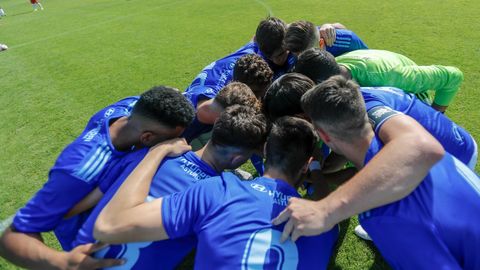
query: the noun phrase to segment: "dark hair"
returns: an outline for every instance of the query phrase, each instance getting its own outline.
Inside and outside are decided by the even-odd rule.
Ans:
[[[316,83],[320,83],[334,75],[339,75],[341,71],[339,66],[336,61],[333,55],[326,51],[318,48],[311,48],[299,55],[298,60],[295,66],[294,71],[305,75],[311,79]]]
[[[266,145],[266,159],[265,166],[267,170],[270,167],[274,167],[279,169],[289,177],[296,177],[302,168],[311,156],[318,140],[316,133],[312,125],[305,120],[288,116],[284,116],[275,121],[267,138]]]
[[[260,22],[256,30],[255,41],[258,45],[260,50],[266,57],[270,57],[279,49],[284,49],[284,40],[286,29],[286,23],[282,20],[278,18],[272,17],[268,17]]]
[[[231,82],[225,86],[219,91],[214,100],[224,108],[226,108],[235,105],[242,105],[247,106],[253,108],[258,111],[260,111],[261,107],[260,103],[256,97],[253,92],[246,84],[239,82]]]
[[[365,104],[361,95],[359,87],[353,80],[348,80],[341,76],[334,76],[305,93],[301,100],[303,109],[310,117],[314,124],[329,132],[337,137],[347,141],[351,141],[351,139],[357,137],[368,126],[368,120],[366,112]]]
[[[318,44],[319,40],[319,31],[316,26],[312,22],[302,20],[291,23],[287,28],[285,38],[285,46],[288,51],[295,53],[300,53],[310,48],[314,47]]]
[[[195,111],[192,105],[177,89],[166,86],[156,86],[141,94],[139,99],[132,110],[132,115],[140,115],[147,118],[158,121],[172,128],[179,126],[184,127],[188,126],[193,120],[195,116]]]
[[[235,105],[229,107],[224,111],[221,114],[214,124],[211,139],[212,145],[239,147],[245,149],[258,149],[264,144],[267,134],[267,124],[265,116],[254,109],[246,106]]]
[[[233,72],[233,80],[238,81],[244,83],[249,86],[257,97],[263,97],[266,88],[271,84],[273,76],[273,72],[270,68],[268,64],[263,58],[256,54],[248,54],[241,57],[236,61]]]
[[[303,113],[301,105],[301,99],[302,95],[314,86],[314,82],[304,75],[297,73],[288,73],[275,80],[268,89],[263,100],[263,108],[267,117],[272,121],[279,117],[289,115],[287,116],[292,116]]]

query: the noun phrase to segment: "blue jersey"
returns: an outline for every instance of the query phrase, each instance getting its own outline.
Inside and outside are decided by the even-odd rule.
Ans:
[[[236,61],[241,57],[248,54],[258,54],[264,58],[272,69],[275,79],[288,71],[293,67],[295,60],[294,55],[289,55],[286,64],[283,66],[277,66],[263,56],[255,42],[250,42],[245,45],[235,52],[225,57],[213,62],[204,68],[201,73],[197,76],[188,88],[184,92],[184,96],[192,102],[195,109],[197,106],[198,102],[202,100],[213,99],[221,89],[231,81],[233,77],[233,71]],[[201,123],[196,117],[193,122],[184,132],[182,136],[189,142],[197,137],[201,134],[208,132],[212,129],[213,125]]]
[[[179,264],[186,255],[195,247],[196,241],[196,237],[185,237],[175,241],[171,240],[152,242],[135,243],[120,245],[111,245],[107,248],[96,253],[94,257],[101,258],[125,258],[127,262],[123,265],[113,269],[172,269]],[[155,174],[149,192],[149,200],[185,190],[190,186],[206,178],[218,175],[218,173],[198,157],[195,153],[190,151],[176,158],[166,158],[161,164]],[[94,242],[93,233],[94,224],[100,212],[111,199],[121,185],[131,172],[145,156],[148,151],[146,148],[130,154],[120,161],[121,165],[116,167],[123,167],[124,170],[121,176],[110,187],[102,199],[94,209],[89,217],[80,230],[75,243],[77,245]]]
[[[429,173],[417,187],[406,197],[400,200],[371,210],[361,214],[359,220],[363,227],[369,234],[387,262],[395,269],[480,269],[480,257],[478,253],[480,246],[480,229],[478,225],[480,221],[480,180],[477,175],[454,157],[446,153],[443,159],[433,166]],[[369,162],[383,146],[380,140],[375,137],[372,141],[364,162]]]
[[[104,173],[108,171],[118,158],[126,154],[116,150],[112,144],[109,133],[109,126],[112,120],[125,116],[129,116],[134,105],[139,97],[129,97],[103,109],[92,116],[82,134],[62,151],[50,171],[48,180],[44,185],[25,206],[18,211],[12,223],[16,230],[27,233],[37,233],[50,231],[55,229],[55,233],[65,251],[71,249],[72,236],[76,234],[85,214],[76,216],[63,221],[64,215],[78,202],[100,184]]]
[[[221,176],[212,178],[190,188],[184,192],[173,194],[163,199],[162,210],[162,219],[166,232],[171,239],[193,235],[198,237],[195,266],[198,269],[325,269],[327,265],[338,235],[338,227],[319,236],[311,237],[302,237],[295,242],[289,240],[280,244],[280,238],[283,226],[273,226],[271,222],[286,206],[290,197],[298,197],[296,190],[284,181],[262,177],[257,178],[251,181],[242,181],[231,173],[222,173]]]
[[[336,40],[332,46],[325,46],[325,50],[332,54],[335,57],[351,51],[363,49],[368,49],[367,45],[352,31],[344,29],[335,29],[336,35]],[[320,25],[316,27],[320,30]]]
[[[464,129],[457,125],[443,114],[435,110],[419,100],[412,94],[406,93],[400,89],[392,87],[362,87],[361,92],[365,101],[368,114],[370,119],[374,126],[376,135],[384,122],[391,117],[400,113],[405,114],[415,119],[441,143],[445,150],[466,164],[475,163],[470,161],[476,156],[477,151],[473,137]]]

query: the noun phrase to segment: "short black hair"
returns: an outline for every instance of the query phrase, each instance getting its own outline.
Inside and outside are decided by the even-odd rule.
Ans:
[[[300,53],[310,48],[314,47],[318,44],[319,40],[319,31],[316,26],[312,23],[308,21],[301,20],[292,23],[288,25],[286,32],[285,39],[285,45],[287,50],[294,53]]]
[[[267,87],[271,84],[273,76],[273,72],[266,61],[263,58],[256,54],[248,54],[241,57],[236,61],[233,72],[233,80],[238,81],[244,83],[250,87],[256,96],[262,98],[264,92]]]
[[[279,117],[286,116],[292,116],[303,113],[301,105],[301,99],[302,95],[314,86],[314,82],[304,75],[297,73],[288,73],[283,75],[273,82],[266,92],[263,102],[263,108],[264,112],[271,122],[272,121]]]
[[[306,121],[295,117],[286,116],[276,119],[267,138],[266,145],[266,156],[265,169],[272,167],[281,169],[283,173],[290,177],[296,177],[302,168],[311,156],[318,140],[316,133],[312,125]]]
[[[318,48],[310,48],[299,55],[297,63],[295,65],[294,71],[305,75],[311,79],[316,83],[320,83],[334,75],[339,75],[341,71],[340,67],[337,63],[333,55],[326,51]]]
[[[279,49],[284,49],[284,40],[287,26],[285,22],[279,18],[273,17],[268,17],[260,22],[257,28],[255,36],[255,41],[258,45],[260,50],[266,57],[270,57]]]
[[[228,146],[254,150],[255,149],[259,149],[265,142],[267,134],[267,124],[265,116],[255,109],[245,106],[237,105],[229,107],[222,112],[220,116],[216,121],[213,127],[211,141],[213,145]]]
[[[338,75],[330,78],[315,87],[304,94],[301,101],[303,110],[309,115],[315,125],[343,140],[350,141],[358,136],[369,127],[369,124],[364,101],[360,91],[360,87],[352,80],[348,80],[342,76]]]
[[[132,115],[140,115],[149,119],[154,120],[173,128],[178,127],[176,126],[184,127],[188,126],[193,120],[195,116],[195,111],[192,105],[177,89],[166,86],[156,86],[141,94],[132,111]]]

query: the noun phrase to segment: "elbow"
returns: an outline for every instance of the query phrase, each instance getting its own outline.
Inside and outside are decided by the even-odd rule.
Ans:
[[[110,244],[114,244],[115,242],[115,237],[117,229],[115,227],[112,222],[109,222],[100,217],[99,217],[95,223],[93,234],[95,239],[101,242]]]
[[[421,136],[416,140],[417,148],[420,151],[422,160],[427,163],[431,167],[443,158],[445,154],[445,151],[443,147],[435,138],[428,134],[429,135]]]

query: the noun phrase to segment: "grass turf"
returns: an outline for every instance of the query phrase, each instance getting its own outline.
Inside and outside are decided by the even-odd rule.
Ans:
[[[288,1],[234,0],[230,1],[106,0],[63,1],[59,0],[42,1],[45,11],[32,12],[28,1],[5,0],[0,3],[8,15],[0,20],[0,42],[8,45],[11,49],[0,53],[0,113],[2,117],[0,139],[0,220],[7,218],[23,205],[46,180],[49,169],[63,147],[80,133],[89,117],[97,110],[126,96],[138,94],[154,85],[165,84],[184,89],[205,65],[239,48],[252,37],[258,22],[270,12],[288,22],[299,19],[305,19],[318,23],[339,21],[356,32],[371,48],[385,49],[405,54],[420,64],[440,64],[457,66],[465,73],[465,80],[447,114],[451,118],[471,132],[478,142],[480,135],[480,111],[477,107],[480,100],[476,92],[480,85],[480,78],[477,65],[480,54],[478,46],[480,22],[477,13],[480,3],[474,0],[416,1],[316,1],[310,0]],[[383,269],[387,267],[373,246],[358,239],[352,233],[356,218],[342,223],[342,236],[337,253],[331,264],[331,269]],[[1,258],[0,269],[17,269]],[[50,234],[47,238],[49,245],[58,247]]]

